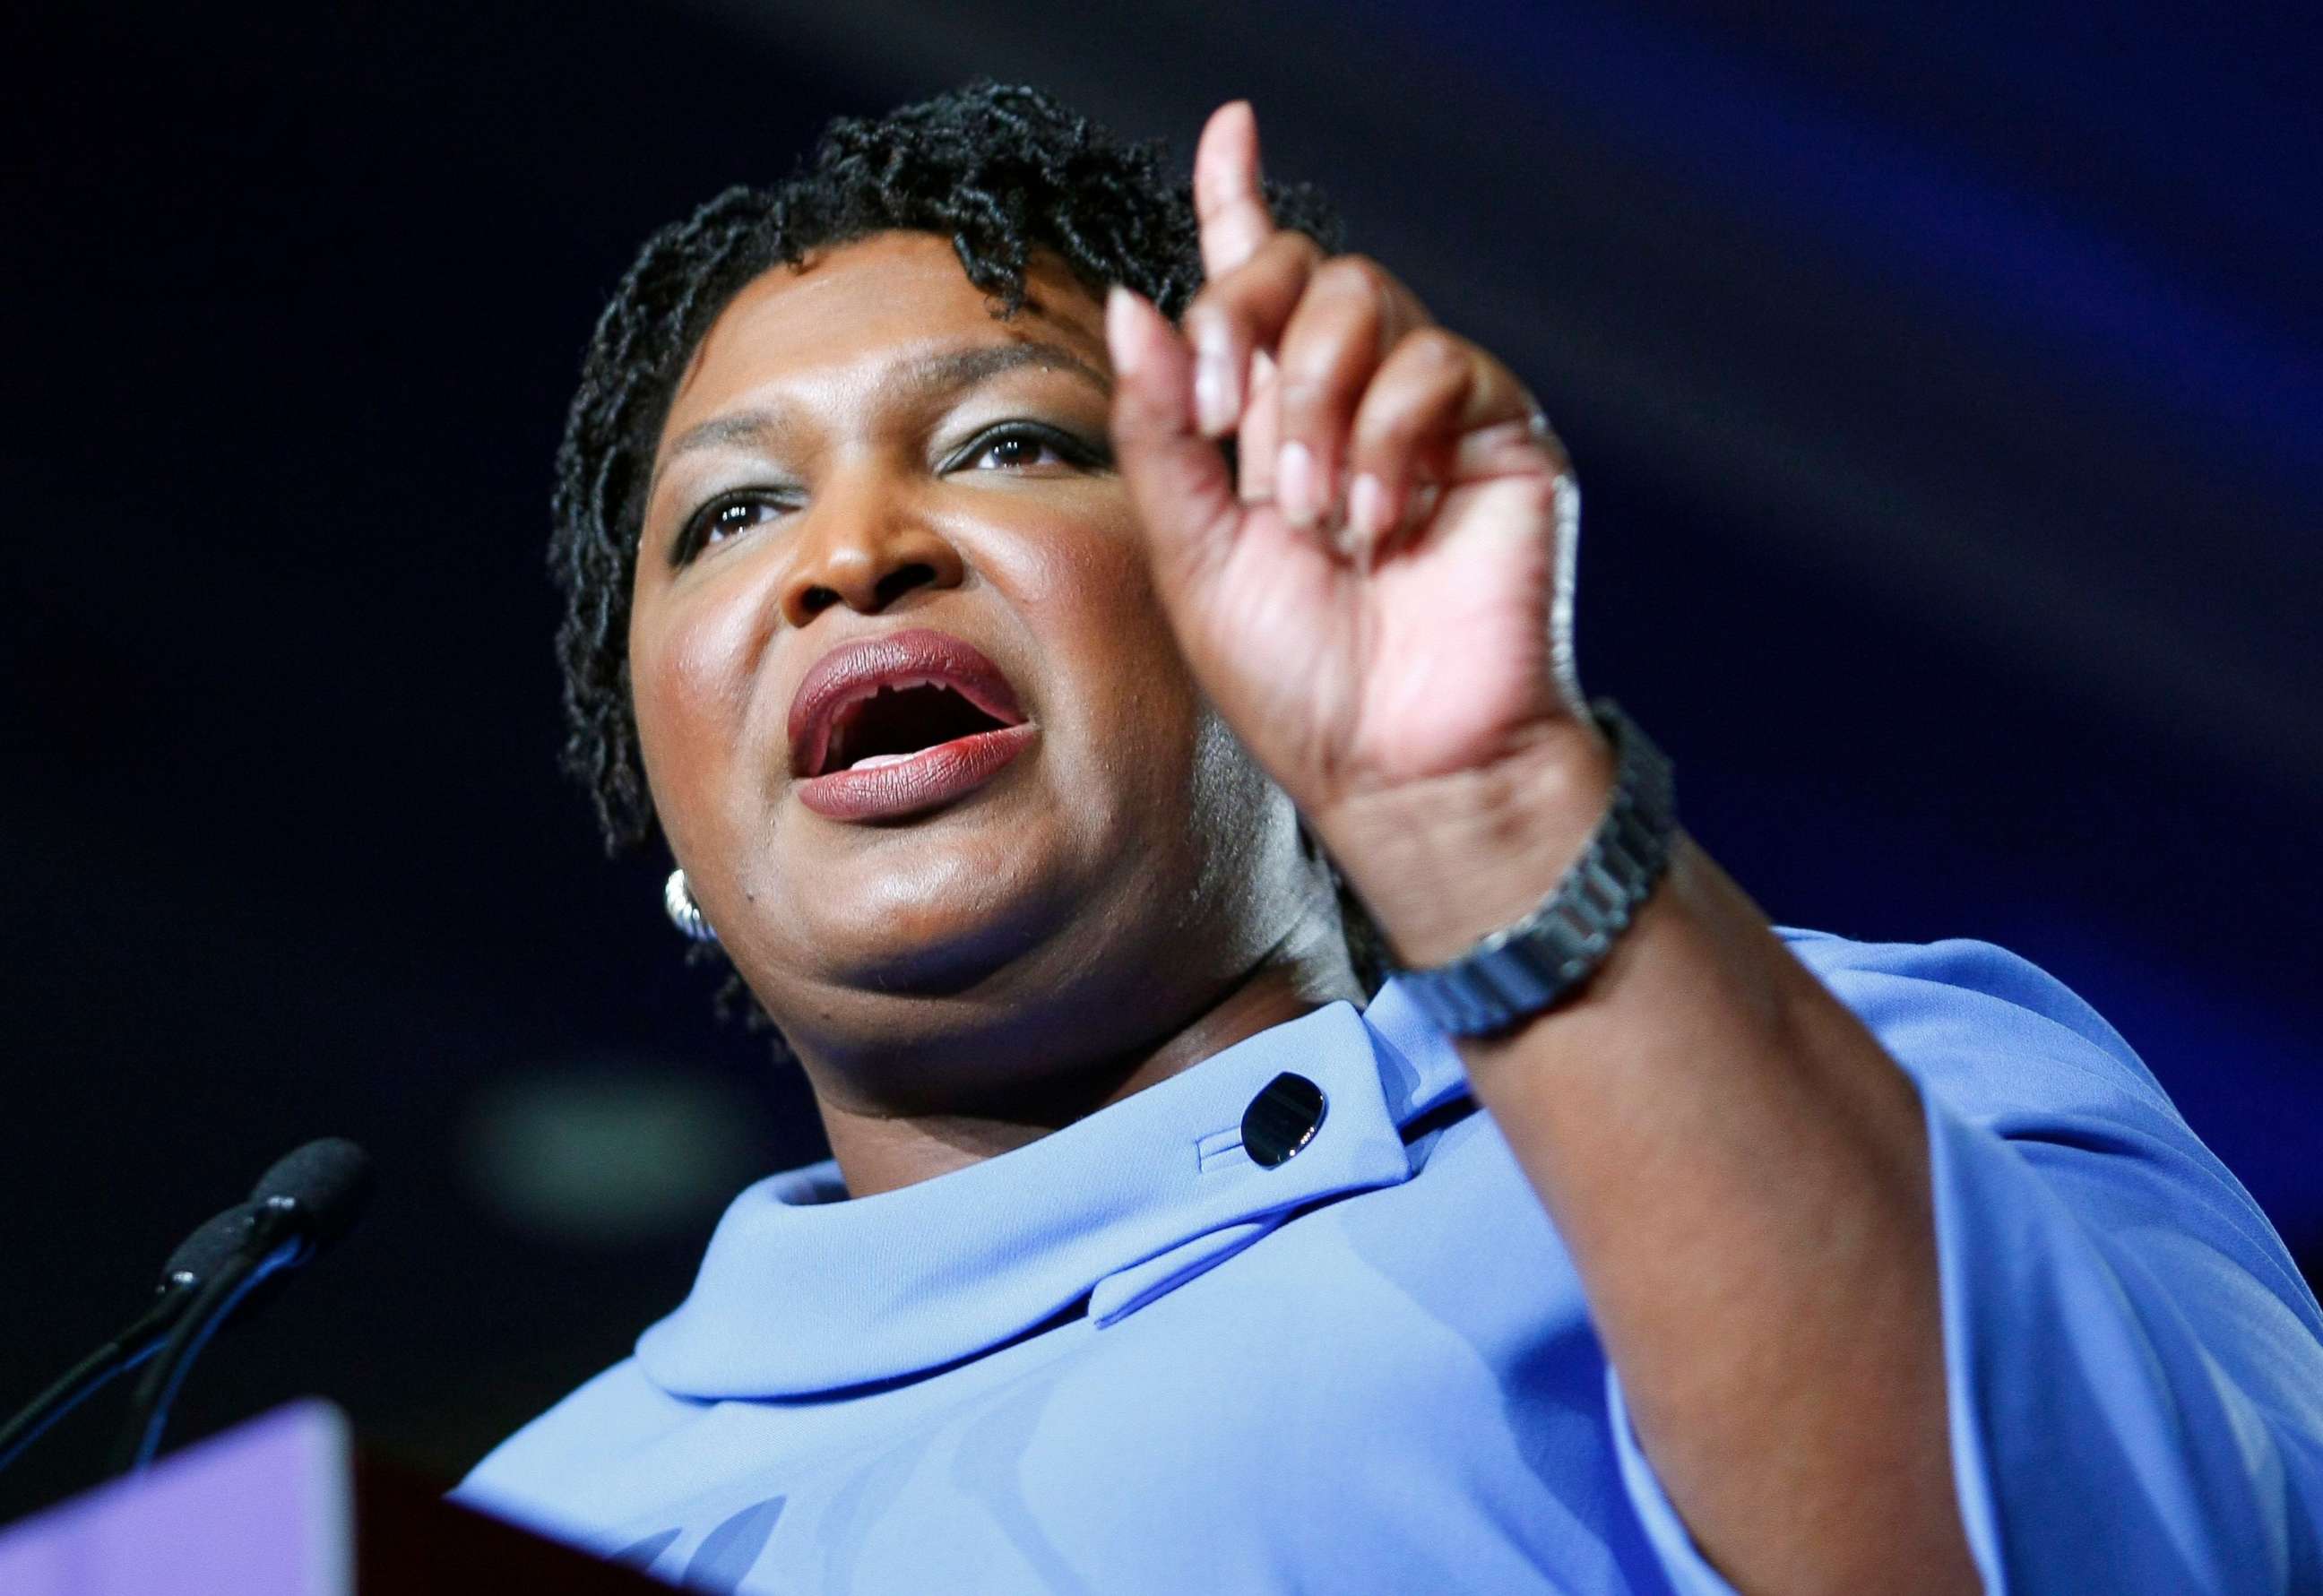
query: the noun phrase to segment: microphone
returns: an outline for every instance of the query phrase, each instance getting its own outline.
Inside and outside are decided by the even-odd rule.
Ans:
[[[253,1188],[250,1201],[257,1206],[287,1215],[283,1223],[305,1237],[310,1250],[298,1261],[303,1261],[347,1234],[369,1197],[372,1178],[372,1160],[359,1145],[344,1138],[323,1138],[302,1145],[269,1168]]]
[[[135,1390],[130,1419],[116,1457],[116,1472],[143,1468],[158,1451],[170,1406],[194,1359],[225,1322],[260,1299],[261,1288],[286,1278],[345,1234],[360,1213],[372,1187],[372,1160],[355,1142],[327,1137],[304,1145],[274,1164],[260,1178],[248,1202],[228,1212],[235,1220],[225,1227],[228,1253],[188,1296]]]
[[[185,1239],[166,1261],[153,1300],[140,1316],[66,1373],[0,1428],[0,1469],[5,1469],[55,1423],[116,1377],[150,1358],[198,1290],[233,1257],[256,1208],[246,1201],[211,1217]]]

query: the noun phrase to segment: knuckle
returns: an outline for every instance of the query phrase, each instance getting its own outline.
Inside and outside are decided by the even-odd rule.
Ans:
[[[1323,257],[1320,248],[1310,236],[1295,229],[1284,229],[1276,233],[1262,249],[1261,253],[1277,263],[1308,269]]]
[[[1421,370],[1433,373],[1464,371],[1469,362],[1464,341],[1443,328],[1431,326],[1414,330],[1406,335],[1401,347],[1409,353],[1406,358],[1412,360]]]
[[[1353,362],[1353,350],[1343,339],[1307,339],[1283,351],[1281,379],[1285,408],[1306,411],[1332,405],[1343,399],[1354,388],[1359,374]]]
[[[1511,486],[1527,515],[1545,520],[1550,518],[1556,507],[1560,492],[1557,477],[1544,473],[1512,480]]]
[[[1385,353],[1390,329],[1390,291],[1376,274],[1358,265],[1334,273],[1330,300],[1336,312],[1345,322],[1351,335],[1361,339],[1376,358]]]
[[[1400,454],[1409,452],[1422,432],[1422,410],[1408,400],[1385,406],[1365,419],[1364,434],[1367,439],[1382,450]]]
[[[1316,275],[1318,286],[1337,295],[1377,300],[1385,288],[1385,273],[1376,263],[1366,257],[1355,255],[1340,255],[1327,260],[1318,266]]]
[[[1239,276],[1228,279],[1207,291],[1188,312],[1189,335],[1201,345],[1216,342],[1246,346],[1259,337],[1262,330],[1261,305],[1264,284]]]
[[[1214,289],[1206,289],[1186,309],[1180,321],[1183,334],[1198,346],[1230,340],[1237,331],[1238,320],[1231,303],[1231,297]]]
[[[1325,408],[1330,399],[1333,387],[1327,372],[1303,365],[1284,367],[1279,393],[1285,418],[1304,418]]]
[[[1366,445],[1382,457],[1400,461],[1415,457],[1428,436],[1422,413],[1409,406],[1400,406],[1373,421],[1364,433]]]

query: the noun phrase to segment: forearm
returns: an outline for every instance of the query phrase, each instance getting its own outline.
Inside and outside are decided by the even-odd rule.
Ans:
[[[1692,841],[1680,837],[1666,876],[1576,999],[1496,1036],[1460,1041],[1472,1080],[1570,1247],[1646,1452],[1704,1553],[1743,1591],[1975,1590],[1951,1478],[1938,1286],[1922,1113],[1914,1088],[1867,1030],[1786,951],[1754,903]],[[1543,748],[1504,766],[1333,819],[1323,834],[1408,963],[1438,963],[1533,908],[1578,855],[1611,786],[1603,749]]]

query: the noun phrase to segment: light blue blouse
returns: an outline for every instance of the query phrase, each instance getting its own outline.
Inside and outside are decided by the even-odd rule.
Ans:
[[[830,1162],[768,1179],[740,1194],[720,1224],[691,1297],[615,1365],[501,1445],[455,1497],[696,1589],[718,1591],[1731,1591],[1697,1552],[1633,1435],[1566,1248],[1488,1115],[1473,1111],[1457,1053],[1391,982],[1364,1012],[1340,1002],[1250,1038],[1194,1069],[1022,1149],[910,1188],[849,1202]],[[1874,945],[1786,929],[1785,942],[1878,1036],[1919,1087],[1932,1149],[1955,1489],[1976,1557],[1992,1591],[2148,1593],[2323,1591],[2323,1314],[2255,1204],[2190,1131],[2128,1045],[2073,994],[2024,959],[1979,941]],[[1327,1105],[1314,1140],[1274,1169],[1242,1151],[1244,1109],[1282,1070],[1318,1084]]]

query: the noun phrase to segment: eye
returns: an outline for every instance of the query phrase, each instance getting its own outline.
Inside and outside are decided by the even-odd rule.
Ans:
[[[681,561],[783,514],[789,508],[788,496],[766,490],[747,490],[719,496],[696,511],[682,529],[675,555]]]
[[[954,460],[957,466],[983,470],[1014,470],[1047,465],[1060,465],[1086,470],[1109,464],[1109,450],[1053,427],[1027,422],[1011,422],[994,428],[978,436]]]

